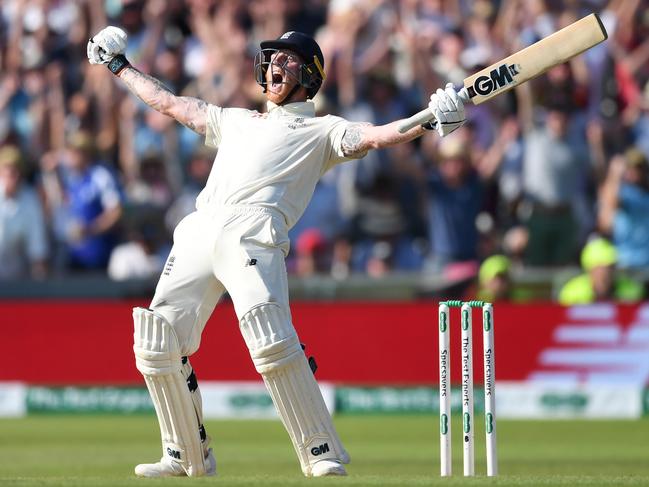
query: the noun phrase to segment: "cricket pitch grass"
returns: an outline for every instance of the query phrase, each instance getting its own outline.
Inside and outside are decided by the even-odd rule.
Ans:
[[[433,415],[337,416],[335,422],[352,458],[348,477],[307,479],[302,476],[289,440],[279,421],[208,421],[206,425],[216,455],[218,476],[209,478],[138,479],[132,474],[135,463],[156,461],[160,455],[158,428],[154,416],[43,416],[0,420],[0,486],[130,486],[165,485],[273,486],[332,485],[357,486],[485,485],[506,486],[649,486],[649,418],[633,421],[498,421],[499,477],[487,478],[485,474],[484,430],[476,429],[476,478],[463,478],[459,418],[453,418],[453,478],[439,478],[439,454],[438,417]]]

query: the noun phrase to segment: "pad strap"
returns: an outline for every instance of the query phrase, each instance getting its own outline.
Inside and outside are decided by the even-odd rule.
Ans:
[[[203,423],[202,398],[195,373],[192,367],[188,357],[182,357],[182,372],[187,384],[188,389],[190,392],[196,415],[199,426],[199,434],[203,448],[204,455],[207,455],[210,439],[207,435]]]

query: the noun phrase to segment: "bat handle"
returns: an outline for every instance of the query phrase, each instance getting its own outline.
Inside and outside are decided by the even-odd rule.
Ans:
[[[398,127],[398,132],[403,134],[413,128],[425,123],[433,118],[433,116],[429,108],[425,108],[425,109],[406,119],[401,122]],[[461,88],[458,93],[459,98],[465,103],[470,99],[467,91],[465,88]]]

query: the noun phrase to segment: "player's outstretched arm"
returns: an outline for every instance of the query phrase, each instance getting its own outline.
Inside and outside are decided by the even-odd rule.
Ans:
[[[398,128],[404,120],[400,120],[376,127],[368,123],[355,123],[348,126],[342,141],[343,152],[347,157],[359,156],[371,149],[379,149],[410,141],[420,136],[429,130],[436,130],[442,138],[463,125],[466,121],[463,104],[450,83],[444,90],[438,89],[430,98],[429,108],[431,112],[431,120],[425,124],[411,129],[403,133],[399,132]]]
[[[131,66],[124,56],[127,40],[127,35],[123,30],[116,27],[109,26],[90,39],[87,46],[87,56],[91,64],[106,64],[111,72],[124,81],[129,90],[150,107],[174,119],[203,136],[206,132],[206,126],[208,103],[196,98],[177,96],[161,82],[155,78],[142,72]]]
[[[176,120],[201,135],[206,135],[206,126],[208,103],[197,98],[176,96],[162,82],[130,66],[121,71],[118,75],[132,92],[145,103],[152,108]]]
[[[399,121],[376,127],[370,123],[364,122],[350,124],[346,130],[341,143],[343,152],[346,157],[361,157],[371,149],[377,149],[387,147],[412,140],[424,134],[426,130],[420,126],[418,126],[402,134],[398,132],[397,128]]]

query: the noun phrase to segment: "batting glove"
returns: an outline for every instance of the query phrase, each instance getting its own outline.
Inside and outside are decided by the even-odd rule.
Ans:
[[[452,83],[448,83],[444,90],[440,89],[430,96],[430,101],[428,106],[434,117],[429,123],[429,127],[424,127],[435,129],[442,138],[451,133],[463,125],[466,121],[465,113],[463,103],[454,88]]]
[[[87,55],[88,59],[91,64],[108,64],[115,57],[124,53],[127,43],[127,35],[125,31],[117,27],[110,26],[105,28],[89,40],[87,47]]]

